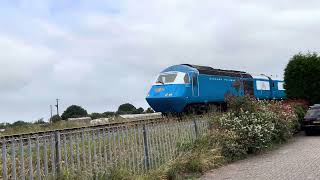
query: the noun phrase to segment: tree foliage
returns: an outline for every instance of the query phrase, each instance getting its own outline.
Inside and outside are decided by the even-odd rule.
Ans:
[[[50,122],[55,123],[61,121],[62,119],[59,115],[55,115],[51,117],[53,118],[50,119]]]
[[[129,103],[125,103],[125,104],[120,105],[118,109],[117,114],[140,114],[144,113],[144,109],[141,107],[137,109],[135,106]]]
[[[74,105],[72,105],[68,107],[63,113],[61,117],[63,120],[67,120],[69,118],[75,118],[86,117],[88,114],[86,110],[80,106]]]
[[[137,109],[134,113],[135,114],[143,114],[144,113],[144,109],[141,107]]]
[[[90,119],[96,119],[103,118],[104,117],[102,113],[98,113],[94,112],[95,113],[91,113],[89,116],[92,118]]]
[[[310,53],[304,54],[300,53],[293,56],[287,66],[285,70],[284,78],[287,97],[291,99],[303,99],[307,100],[310,104],[319,103],[320,101],[320,95],[319,91],[320,87],[320,56],[316,53]]]
[[[107,111],[109,112],[99,113],[95,112],[90,114],[89,117],[90,115],[91,119],[107,118],[113,117],[115,114],[115,112]]]
[[[150,107],[146,109],[148,110],[145,111],[145,113],[154,113],[154,110]]]
[[[115,112],[109,111],[102,113],[104,115],[102,116],[108,118],[109,117],[113,117],[115,114]]]
[[[20,120],[18,121],[17,121],[11,124],[11,127],[26,126],[30,124],[30,123]]]
[[[46,123],[43,118],[41,118],[37,120],[33,123],[36,124],[46,124]]]
[[[118,109],[118,112],[128,113],[132,113],[132,112],[136,111],[136,107],[133,105],[129,103],[125,103],[125,104],[120,105]]]

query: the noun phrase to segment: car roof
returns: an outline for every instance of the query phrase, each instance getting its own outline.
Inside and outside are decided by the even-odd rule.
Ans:
[[[310,109],[320,109],[320,104],[316,104],[312,106],[310,106]]]

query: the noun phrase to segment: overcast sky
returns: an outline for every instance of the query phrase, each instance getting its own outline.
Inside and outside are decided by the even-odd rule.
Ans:
[[[259,1],[240,0],[236,1],[196,0],[86,0],[69,1],[63,0],[2,0],[0,8],[0,122],[12,122],[18,120],[33,121],[42,117],[46,119],[50,116],[49,105],[54,104],[57,97],[61,99],[61,110],[72,104],[81,105],[90,112],[102,112],[115,109],[122,103],[129,102],[144,108],[148,106],[144,99],[151,84],[158,72],[170,65],[185,63],[204,65],[220,68],[239,70],[283,76],[283,70],[291,56],[299,52],[318,51],[319,47],[320,19],[320,2],[315,0],[302,1],[298,0],[280,0]]]

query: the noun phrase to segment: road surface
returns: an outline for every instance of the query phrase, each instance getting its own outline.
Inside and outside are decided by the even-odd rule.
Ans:
[[[310,180],[320,180],[320,136],[305,136],[302,134],[294,138],[288,143],[275,150],[266,153],[261,155],[255,155],[243,160],[230,164],[218,169],[212,170],[199,179],[208,180]]]

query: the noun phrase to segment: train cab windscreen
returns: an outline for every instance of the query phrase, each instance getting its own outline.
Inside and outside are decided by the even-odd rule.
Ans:
[[[163,84],[188,84],[190,82],[188,74],[180,72],[167,72],[165,73],[161,73],[158,77],[156,81],[157,86],[158,85]]]

